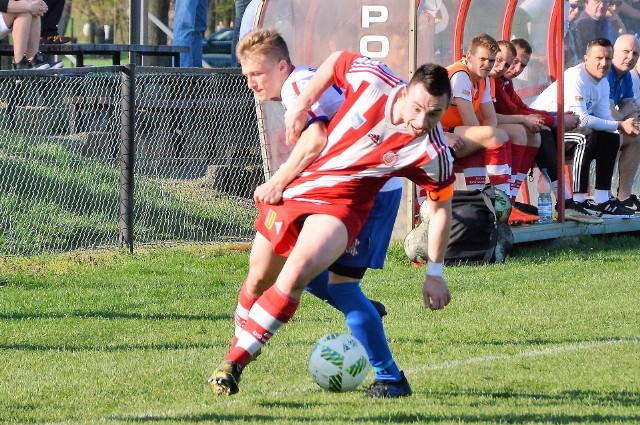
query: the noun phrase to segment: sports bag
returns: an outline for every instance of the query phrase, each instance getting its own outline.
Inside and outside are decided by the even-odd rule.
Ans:
[[[445,257],[445,263],[449,265],[456,264],[482,264],[498,262],[502,264],[513,245],[513,235],[509,227],[506,223],[510,210],[501,208],[496,211],[496,193],[493,186],[487,185],[483,190],[455,190],[452,200],[452,217],[451,234]]]

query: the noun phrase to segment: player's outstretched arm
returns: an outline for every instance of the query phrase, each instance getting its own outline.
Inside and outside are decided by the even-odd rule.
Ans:
[[[425,307],[435,310],[444,308],[451,301],[451,295],[442,274],[442,266],[447,246],[449,241],[451,224],[451,201],[450,197],[445,201],[433,200],[429,193],[425,202],[429,202],[430,212],[430,218],[428,234],[428,245],[427,249],[428,261],[425,281],[423,287],[423,298]]]
[[[303,133],[300,139],[295,145],[288,159],[280,167],[268,181],[257,187],[254,193],[254,201],[269,204],[277,204],[281,200],[284,189],[290,182],[312,163],[325,146],[327,141],[326,124],[321,121],[316,121],[309,126]]]
[[[288,144],[295,143],[299,138],[306,125],[307,119],[307,112],[311,107],[320,97],[334,82],[334,67],[342,51],[336,51],[331,54],[320,66],[300,95],[293,106],[288,109],[285,115],[286,143]]]

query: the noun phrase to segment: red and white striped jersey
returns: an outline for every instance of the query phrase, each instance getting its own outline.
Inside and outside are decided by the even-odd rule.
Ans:
[[[288,185],[282,196],[287,199],[325,204],[357,205],[369,203],[387,180],[393,176],[407,177],[428,191],[439,190],[451,184],[455,179],[452,166],[453,160],[440,123],[427,135],[414,139],[405,129],[391,123],[391,109],[396,93],[407,84],[396,76],[382,63],[350,52],[344,52],[339,58],[334,69],[335,82],[345,91],[345,100],[329,124],[327,145],[314,163]]]
[[[321,95],[321,96],[311,107],[308,112],[307,126],[316,121],[321,120],[328,122],[335,114],[344,100],[342,90],[334,85]],[[305,66],[296,66],[286,80],[281,90],[281,100],[285,110],[294,104],[300,94],[315,73],[315,69]]]

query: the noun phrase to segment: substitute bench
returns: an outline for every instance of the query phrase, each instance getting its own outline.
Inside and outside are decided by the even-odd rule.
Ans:
[[[129,52],[131,56],[130,61],[135,64],[140,65],[143,56],[170,56],[173,60],[173,66],[180,67],[180,53],[186,53],[190,49],[186,46],[146,45],[114,44],[54,44],[50,45],[41,45],[41,51],[43,54],[56,55],[70,55],[76,57],[76,66],[80,67],[84,66],[84,55],[101,55],[112,56],[112,65],[120,65],[121,61],[120,57],[122,52]],[[0,56],[13,56],[13,45],[0,45]]]

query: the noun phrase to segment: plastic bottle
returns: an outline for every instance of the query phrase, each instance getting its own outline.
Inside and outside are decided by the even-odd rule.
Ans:
[[[552,223],[552,189],[550,180],[546,168],[542,168],[538,181],[538,209],[539,223]]]

